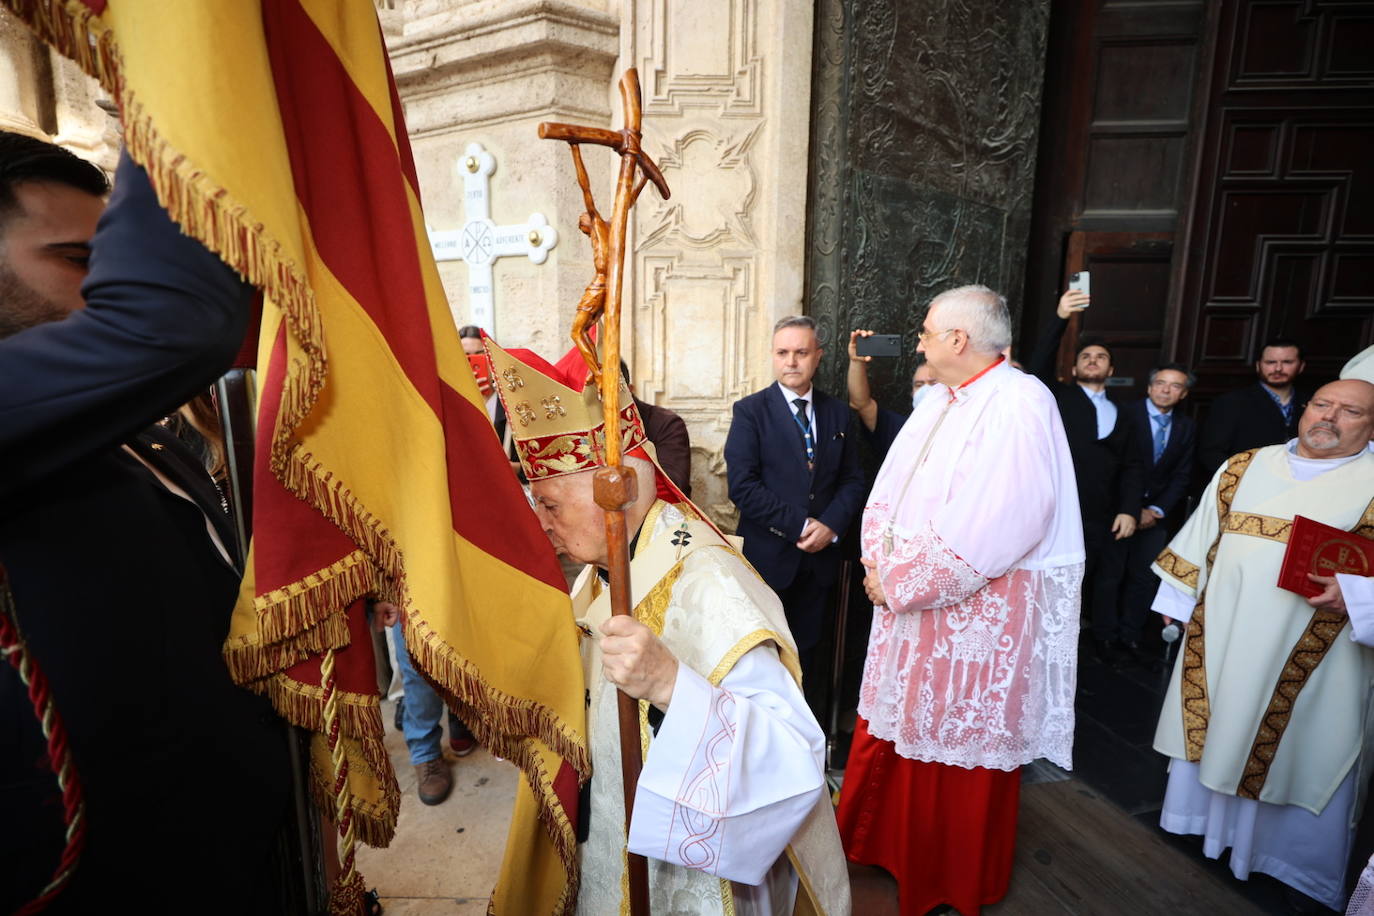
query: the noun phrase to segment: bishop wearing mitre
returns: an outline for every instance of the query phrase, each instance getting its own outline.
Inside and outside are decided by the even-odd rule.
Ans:
[[[620,421],[627,465],[635,470],[639,494],[625,514],[630,539],[631,617],[611,617],[605,516],[593,498],[593,473],[606,462],[603,408],[576,350],[554,367],[529,351],[505,350],[487,340],[492,369],[542,526],[557,552],[587,564],[572,590],[589,701],[588,720],[593,768],[586,830],[579,843],[581,875],[577,912],[597,915],[626,911],[626,850],[648,857],[651,912],[705,914],[849,913],[849,881],[823,771],[824,736],[800,692],[797,654],[779,600],[736,549],[657,467],[637,410],[622,380]],[[646,753],[626,836],[616,693],[617,687],[640,701],[641,740]]]

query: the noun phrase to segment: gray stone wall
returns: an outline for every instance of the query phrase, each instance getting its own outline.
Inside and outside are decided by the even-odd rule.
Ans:
[[[918,332],[930,298],[943,289],[978,281],[1005,293],[1018,317],[1030,218],[1049,0],[818,0],[813,58],[812,129],[807,265],[807,308],[820,324],[827,350],[821,370],[821,387],[843,393],[848,331],[859,326],[903,335],[904,356],[873,368],[872,379],[881,404],[906,411]]]

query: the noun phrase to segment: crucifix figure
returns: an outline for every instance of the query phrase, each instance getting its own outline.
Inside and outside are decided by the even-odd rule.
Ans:
[[[606,296],[606,280],[610,249],[610,227],[597,209],[581,154],[578,141],[569,144],[586,210],[579,218],[578,229],[588,236],[592,244],[595,275],[584,291],[577,307],[572,326],[572,339],[587,363],[594,383],[600,384],[596,350],[590,335],[591,330],[603,315]],[[646,175],[641,175],[631,191],[631,207],[646,183]]]
[[[468,267],[471,322],[491,333],[495,332],[492,264],[498,257],[523,255],[536,264],[545,263],[548,251],[558,242],[557,232],[541,213],[532,213],[525,224],[496,226],[489,216],[490,178],[496,167],[494,157],[478,143],[469,143],[456,168],[464,183],[465,224],[458,230],[428,232],[435,261],[463,260]]]
[[[613,248],[617,251],[615,268],[617,285],[615,327],[619,331],[619,278],[623,267],[625,219],[646,183],[652,180],[665,200],[670,194],[666,181],[654,162],[641,148],[638,83],[635,77],[633,102],[626,96],[626,128],[619,131],[549,122],[539,125],[540,138],[568,141],[586,210],[579,218],[579,229],[591,240],[595,274],[579,301],[572,328],[572,339],[587,363],[594,383],[601,385],[600,364],[590,332],[606,311],[608,272]],[[607,146],[622,155],[621,186],[617,187],[612,221],[620,220],[615,234],[597,208],[580,150],[581,143]],[[643,170],[636,181],[632,178],[636,165]],[[635,73],[627,72],[627,80]]]

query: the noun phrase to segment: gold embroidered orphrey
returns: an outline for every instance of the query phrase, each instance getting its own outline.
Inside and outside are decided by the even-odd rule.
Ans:
[[[1285,662],[1260,722],[1237,789],[1237,797],[1258,800],[1299,695],[1322,660],[1330,650],[1347,619],[1343,613],[1322,608],[1315,611]],[[1188,761],[1198,762],[1201,758],[1209,717],[1205,661],[1205,586],[1189,623],[1181,682],[1183,720]],[[1239,534],[1287,543],[1292,527],[1292,521],[1251,513],[1231,512],[1230,506],[1240,481],[1258,449],[1253,449],[1234,456],[1226,466],[1218,492],[1218,534],[1207,554],[1207,568],[1210,573],[1222,535]],[[1196,587],[1199,570],[1168,549],[1161,554],[1158,563],[1167,572]],[[1370,501],[1353,533],[1374,540],[1374,500]]]
[[[1181,678],[1181,707],[1187,761],[1200,762],[1210,716],[1205,667],[1205,587],[1200,594],[1189,622],[1183,650],[1183,668]],[[1218,549],[1227,514],[1241,478],[1253,459],[1257,449],[1252,449],[1233,456],[1225,466],[1218,491],[1217,504],[1219,530],[1207,554],[1206,567],[1210,571]],[[1196,583],[1198,573],[1194,567],[1193,578]]]

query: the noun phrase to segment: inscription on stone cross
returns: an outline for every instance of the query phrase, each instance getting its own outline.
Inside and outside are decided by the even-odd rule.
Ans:
[[[541,213],[532,213],[525,224],[497,226],[490,218],[490,178],[496,167],[495,158],[478,143],[470,143],[456,166],[464,185],[464,224],[460,229],[428,232],[435,261],[462,260],[467,264],[471,321],[490,333],[495,334],[495,315],[492,274],[492,264],[499,257],[523,255],[536,264],[545,263],[548,251],[557,244],[558,234]]]

